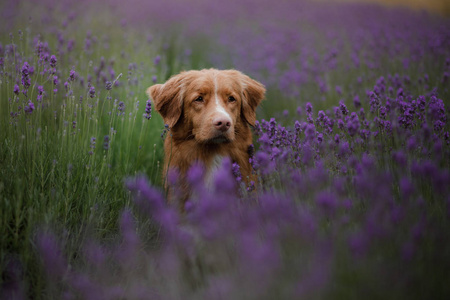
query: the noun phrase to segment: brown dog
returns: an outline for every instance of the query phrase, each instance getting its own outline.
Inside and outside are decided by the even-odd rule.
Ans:
[[[199,71],[191,71],[183,72],[170,78],[166,83],[153,85],[147,89],[147,93],[153,100],[156,109],[161,115],[170,128],[170,132],[165,141],[164,176],[171,167],[177,169],[180,175],[183,194],[181,201],[182,208],[189,195],[189,188],[185,180],[186,173],[192,164],[199,161],[206,167],[206,176],[210,175],[224,157],[228,157],[239,165],[244,181],[248,182],[253,179],[248,150],[252,142],[252,135],[250,127],[254,125],[256,120],[256,108],[264,97],[265,89],[262,84],[235,70],[227,70],[206,69]],[[168,196],[169,202],[171,191],[169,186]]]

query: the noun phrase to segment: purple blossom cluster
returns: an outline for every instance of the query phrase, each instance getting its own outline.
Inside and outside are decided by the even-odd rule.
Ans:
[[[145,112],[143,116],[148,120],[151,119],[152,106],[151,101],[149,98],[146,103],[146,105]]]
[[[26,113],[30,114],[34,111],[35,107],[34,105],[31,101],[31,99],[25,107],[24,110]]]
[[[418,298],[429,293],[440,296],[448,292],[447,288],[427,289],[441,281],[442,274],[448,274],[450,242],[446,229],[450,219],[450,191],[448,113],[442,99],[434,94],[416,97],[399,95],[391,98],[371,92],[353,110],[341,102],[331,110],[319,111],[316,116],[314,107],[310,102],[296,111],[306,111],[305,121],[296,120],[292,127],[280,125],[275,119],[257,121],[254,130],[258,143],[251,161],[260,181],[244,187],[238,165],[226,159],[213,175],[212,186],[205,184],[205,167],[196,163],[187,173],[193,194],[185,206],[185,213],[180,215],[177,208],[165,202],[164,193],[141,176],[127,180],[126,185],[133,195],[136,212],[124,211],[120,220],[121,240],[112,248],[90,241],[83,246],[83,259],[91,267],[70,269],[67,264],[61,264],[60,250],[42,248],[44,262],[53,253],[52,261],[45,264],[54,266],[62,280],[58,281],[64,295],[92,299],[100,295],[138,299],[152,295],[161,299],[187,297],[236,299],[244,296],[259,299],[332,298],[337,295],[365,296],[367,287],[379,289],[378,293],[388,297],[393,293]],[[147,228],[138,226],[144,220],[151,220],[152,228],[157,228],[157,247],[146,243],[144,237]],[[439,260],[433,273],[424,278],[421,269],[430,267],[429,260]],[[166,178],[175,189],[179,184],[176,172]],[[346,274],[356,274],[362,277],[349,284]],[[424,294],[416,289],[411,290],[411,284],[427,290]],[[395,286],[385,290],[390,282],[396,282]],[[408,126],[400,121],[408,117]],[[364,108],[377,107],[367,113]],[[238,189],[239,195],[229,192]],[[433,126],[437,122],[443,126]]]
[[[110,146],[110,139],[109,135],[105,135],[104,138],[103,149],[105,150],[109,150]]]
[[[22,85],[24,89],[23,92],[26,96],[29,87],[30,87],[31,84],[30,75],[34,74],[33,73],[33,68],[27,63],[29,62],[24,62],[24,63],[21,70],[22,78]]]
[[[424,279],[416,271],[424,266],[425,260],[437,257],[447,265],[449,244],[444,224],[438,224],[429,209],[438,209],[445,214],[446,224],[450,215],[449,181],[450,173],[441,167],[442,156],[418,159],[400,150],[388,150],[380,155],[394,160],[393,172],[378,162],[381,157],[369,149],[363,153],[355,153],[354,148],[362,146],[356,137],[343,133],[341,143],[350,144],[345,152],[336,146],[334,140],[322,141],[309,137],[306,132],[314,128],[314,124],[301,124],[299,129],[285,129],[273,120],[260,122],[257,127],[261,147],[255,155],[261,177],[260,187],[256,191],[237,197],[229,193],[241,182],[238,166],[226,159],[214,176],[212,189],[203,184],[205,169],[200,165],[194,165],[187,174],[193,190],[191,199],[186,203],[186,213],[180,216],[176,208],[167,204],[160,190],[150,185],[144,176],[125,181],[133,196],[138,213],[135,218],[130,211],[124,211],[120,220],[121,242],[112,249],[90,241],[83,247],[83,256],[92,271],[87,273],[69,268],[61,262],[60,250],[42,248],[44,260],[48,260],[48,253],[53,253],[50,272],[58,272],[66,296],[93,299],[99,295],[107,295],[140,299],[149,295],[163,299],[185,297],[237,299],[244,294],[251,298],[326,298],[348,292],[348,282],[339,276],[343,272],[357,272],[375,286],[384,286],[379,280],[381,275],[384,282],[398,282],[389,292],[407,294],[411,283],[418,284]],[[158,248],[146,246],[137,222],[148,217],[158,229]],[[352,295],[361,296],[365,294],[366,281],[351,284]],[[171,174],[168,180],[176,186],[177,174]],[[430,189],[437,197],[426,200]],[[436,266],[440,272],[446,272],[443,266]],[[438,280],[440,274],[430,276]],[[314,138],[321,133],[314,132]]]

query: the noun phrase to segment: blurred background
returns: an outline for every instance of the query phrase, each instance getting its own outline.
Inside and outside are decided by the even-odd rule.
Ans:
[[[419,10],[423,9],[427,10],[444,15],[450,15],[450,1],[444,0],[323,0],[329,2],[352,2],[365,3],[363,2],[372,3],[370,2],[376,3],[380,3],[387,6],[404,6]]]

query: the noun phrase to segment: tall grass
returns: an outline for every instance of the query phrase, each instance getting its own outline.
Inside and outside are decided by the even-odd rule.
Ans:
[[[168,68],[181,68],[179,57],[168,57],[163,46],[164,40],[158,35],[143,39],[131,29],[113,20],[107,20],[108,14],[97,10],[68,21],[67,26],[59,27],[61,21],[57,13],[51,14],[38,7],[36,13],[40,12],[52,20],[44,26],[37,20],[21,22],[17,19],[10,34],[3,32],[1,38],[2,50],[0,124],[0,179],[0,260],[4,271],[12,261],[19,259],[31,289],[39,291],[42,282],[35,253],[34,237],[37,227],[47,225],[65,229],[64,239],[70,240],[69,253],[75,253],[88,225],[95,229],[95,234],[106,236],[117,228],[116,221],[121,209],[130,204],[130,194],[124,189],[123,179],[143,172],[157,185],[161,182],[160,162],[162,155],[162,119],[154,114],[150,120],[144,117],[147,98],[144,90],[155,81],[162,81],[170,75]],[[29,66],[30,87],[22,85],[23,69],[26,62]],[[30,2],[21,12],[32,8]],[[108,25],[108,33],[102,30]],[[56,59],[55,63],[50,62],[52,57]],[[13,92],[17,84],[19,91]],[[173,42],[170,47],[177,48]],[[35,109],[29,108],[31,102]]]

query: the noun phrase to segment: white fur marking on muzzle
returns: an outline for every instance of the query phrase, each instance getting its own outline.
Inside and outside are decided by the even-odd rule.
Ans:
[[[218,89],[217,78],[217,74],[214,74],[214,80],[215,92],[215,96],[216,112],[219,112],[217,113],[222,114],[227,117],[230,121],[231,123],[231,118],[229,114],[224,108],[221,104],[218,95]]]

